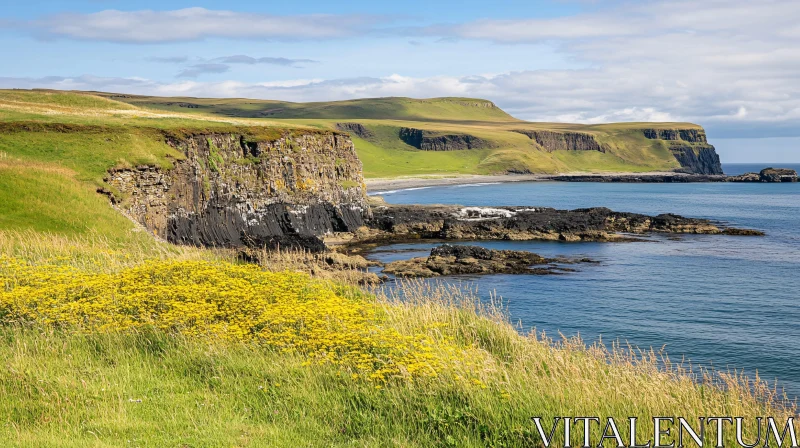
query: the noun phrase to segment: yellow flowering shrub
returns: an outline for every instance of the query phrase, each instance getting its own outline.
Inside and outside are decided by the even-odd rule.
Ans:
[[[0,257],[0,320],[4,323],[33,323],[64,326],[87,332],[115,332],[147,327],[153,327],[190,336],[259,343],[276,350],[308,356],[309,363],[333,363],[341,366],[355,375],[381,383],[396,378],[435,377],[464,357],[462,349],[445,338],[434,336],[443,323],[433,323],[408,335],[386,324],[386,310],[372,298],[359,291],[312,279],[306,274],[290,272],[266,272],[256,266],[204,261],[151,261],[113,273],[98,273],[60,265],[35,265],[14,258]]]

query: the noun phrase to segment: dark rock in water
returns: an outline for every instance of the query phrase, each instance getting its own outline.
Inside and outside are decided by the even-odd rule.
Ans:
[[[757,173],[749,172],[751,173],[740,174],[742,175],[728,176],[726,179],[727,182],[761,182],[761,176]]]
[[[759,174],[762,182],[798,182],[798,175],[796,171],[791,169],[777,168],[767,168],[762,170]]]
[[[798,182],[798,175],[795,170],[782,168],[766,168],[757,173],[747,173],[735,176],[729,176],[726,180],[730,182],[763,182],[767,183],[790,182]]]
[[[727,229],[723,229],[722,234],[726,235],[741,236],[764,236],[764,232],[752,229],[725,228]]]
[[[366,222],[371,232],[360,236],[353,242],[358,243],[374,241],[424,239],[457,240],[516,240],[595,241],[622,241],[634,239],[629,234],[662,233],[721,234],[731,230],[706,220],[689,218],[668,214],[653,216],[632,213],[616,212],[606,208],[597,208],[570,210],[560,210],[544,207],[484,207],[387,205],[373,208],[373,217]]]
[[[343,123],[337,123],[336,128],[341,131],[350,133],[357,136],[361,138],[367,139],[373,137],[373,133],[368,129],[360,123],[350,122],[345,122]]]
[[[502,250],[494,250],[476,246],[449,245],[445,244],[431,250],[430,256],[392,262],[385,265],[384,272],[400,277],[429,277],[453,275],[478,274],[555,274],[572,271],[572,269],[560,267],[554,263],[593,262],[587,259],[573,261],[569,260],[546,259],[537,254],[524,251]]]
[[[403,127],[399,131],[399,136],[406,144],[422,150],[433,151],[448,151],[487,148],[493,146],[488,142],[480,138],[467,134],[445,134],[434,132],[426,131],[419,129]]]

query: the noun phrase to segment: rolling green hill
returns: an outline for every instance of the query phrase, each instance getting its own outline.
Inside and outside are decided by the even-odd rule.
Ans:
[[[647,138],[643,132],[648,129],[703,130],[698,125],[687,123],[628,123],[593,125],[554,123],[532,123],[516,119],[487,100],[463,98],[435,98],[431,99],[383,98],[331,102],[301,103],[243,99],[167,98],[97,93],[107,99],[123,102],[146,110],[214,117],[262,119],[291,124],[343,130],[351,133],[367,178],[426,175],[481,174],[508,173],[625,172],[671,171],[682,167],[670,149],[676,142]],[[549,148],[531,136],[534,131],[547,131],[596,140],[595,150],[577,150],[569,144]],[[421,131],[423,145],[410,144],[400,137],[404,128]],[[684,148],[688,147],[696,153],[702,149],[702,142],[680,142]],[[427,150],[423,147],[426,141],[431,145],[453,150]],[[468,139],[480,143],[466,149],[463,141]],[[457,143],[449,148],[446,142]]]
[[[108,206],[108,199],[96,192],[104,186],[103,179],[109,169],[145,165],[168,167],[183,155],[165,143],[166,134],[211,130],[218,131],[247,129],[248,133],[275,132],[288,124],[266,121],[224,120],[187,115],[156,113],[102,97],[70,92],[16,91],[0,91],[0,230],[30,230],[54,232],[65,235],[81,235],[93,233],[117,242],[145,241],[140,233],[131,233],[132,223]]]
[[[212,99],[181,97],[154,97],[112,94],[96,92],[100,96],[146,108],[177,112],[195,112],[222,116],[252,118],[311,119],[336,120],[349,118],[446,122],[458,123],[468,121],[483,122],[517,121],[488,100],[450,97],[419,100],[399,97],[362,99],[328,102],[296,103],[266,100],[244,99]]]
[[[367,178],[457,174],[589,172],[674,170],[681,166],[673,153],[676,143],[691,150],[704,144],[646,137],[645,129],[678,129],[704,136],[699,126],[682,123],[631,123],[588,126],[556,123],[531,123],[515,119],[488,101],[462,98],[421,99],[389,98],[308,104],[236,99],[161,98],[99,93],[47,91],[0,90],[0,229],[37,229],[77,235],[92,229],[112,238],[129,239],[129,222],[107,207],[107,199],[96,193],[109,169],[143,164],[165,166],[182,156],[164,141],[168,133],[232,130],[268,134],[291,128],[312,129],[338,129],[351,134]]]

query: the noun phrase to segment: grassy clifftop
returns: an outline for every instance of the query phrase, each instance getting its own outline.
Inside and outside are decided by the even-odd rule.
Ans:
[[[184,156],[166,143],[165,136],[199,132],[228,132],[245,133],[256,138],[271,138],[301,126],[262,120],[228,119],[152,111],[98,96],[65,92],[19,91],[0,91],[0,229],[52,231],[73,235],[96,232],[108,238],[127,241],[142,237],[131,233],[132,224],[108,206],[108,199],[96,193],[109,169],[145,165],[167,167]],[[318,129],[306,128],[302,132],[318,132]]]
[[[333,102],[301,103],[239,99],[166,98],[102,94],[107,98],[152,110],[189,113],[206,116],[254,118],[332,129],[344,129],[352,134],[367,177],[389,177],[443,174],[490,174],[512,172],[540,173],[577,172],[626,172],[669,171],[681,168],[667,141],[645,137],[647,129],[702,130],[698,125],[687,123],[625,123],[594,125],[525,122],[512,117],[489,101],[469,98],[437,98],[429,99],[387,98],[365,99]],[[564,134],[587,135],[598,143],[597,150],[578,150],[569,144],[555,149],[530,136],[530,131],[546,131]],[[440,139],[425,147],[411,145],[400,137],[403,128],[419,130],[426,139]],[[446,151],[425,149],[430,147],[447,150],[449,143],[468,140],[482,143],[469,148],[456,144]],[[358,133],[353,131],[352,123],[360,126]]]
[[[347,118],[457,122],[466,120],[481,121],[511,121],[515,119],[489,101],[478,99],[451,97],[424,99],[415,99],[399,97],[362,99],[326,102],[298,103],[265,100],[245,99],[216,99],[181,97],[153,97],[97,93],[103,97],[128,103],[136,106],[167,111],[191,111],[201,113],[234,117],[297,119],[349,119]]]

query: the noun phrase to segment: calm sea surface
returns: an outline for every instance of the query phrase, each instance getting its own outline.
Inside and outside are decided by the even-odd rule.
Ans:
[[[497,275],[478,277],[454,277],[446,280],[476,285],[483,298],[494,292],[503,298],[513,321],[521,323],[524,332],[533,328],[551,335],[579,335],[588,341],[625,341],[643,348],[664,348],[673,360],[684,358],[698,365],[720,369],[744,369],[750,376],[757,370],[763,379],[777,380],[790,396],[800,397],[800,219],[800,184],[710,183],[686,184],[634,184],[538,182],[441,187],[399,191],[384,196],[391,203],[548,206],[563,209],[603,206],[616,210],[654,214],[671,212],[687,216],[707,218],[735,226],[759,229],[767,232],[767,237],[741,237],[690,235],[677,238],[651,237],[644,243],[479,242],[482,246],[500,249],[528,250],[547,256],[585,256],[601,261],[600,265],[580,266],[578,272],[560,276]],[[385,261],[426,255],[432,244],[406,244],[383,247],[370,256]],[[757,171],[769,165],[724,165],[727,174]],[[396,249],[418,249],[411,252]]]

